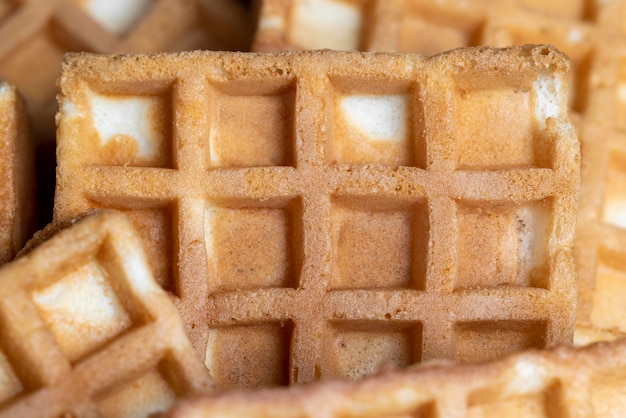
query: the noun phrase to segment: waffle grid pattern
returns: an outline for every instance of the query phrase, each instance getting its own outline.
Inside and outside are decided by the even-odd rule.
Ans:
[[[620,0],[606,2],[590,0],[543,2],[531,0],[487,1],[478,0],[456,1],[412,0],[405,1],[263,0],[254,50],[265,51],[320,46],[369,51],[391,51],[435,54],[451,48],[484,45],[500,47],[530,43],[551,43],[568,55],[572,64],[570,115],[577,128],[582,144],[582,184],[576,255],[579,291],[577,313],[577,342],[581,344],[596,340],[612,339],[624,335],[626,324],[621,302],[626,296],[626,265],[620,260],[625,258],[626,229],[624,223],[624,155],[626,108],[626,24],[626,1]],[[353,24],[316,15],[315,10],[337,10],[353,16]],[[312,45],[306,43],[321,40],[330,44]]]
[[[143,258],[137,251],[138,239],[123,217],[115,213],[101,213],[83,221],[55,237],[23,258],[6,266],[0,276],[0,284],[3,294],[11,294],[0,303],[1,337],[0,372],[3,377],[0,387],[0,416],[45,416],[56,417],[65,414],[80,416],[117,416],[121,413],[127,414],[163,411],[173,404],[174,398],[188,394],[206,392],[210,387],[210,379],[185,336],[178,314],[164,292],[155,285]],[[65,290],[80,296],[84,301],[68,301]]]
[[[507,415],[541,417],[602,417],[620,413],[623,396],[619,382],[624,381],[626,344],[622,341],[604,345],[596,345],[579,349],[567,347],[538,351],[529,351],[480,365],[449,366],[445,365],[427,365],[410,370],[383,373],[357,382],[327,382],[285,389],[232,392],[216,396],[182,401],[167,416],[191,418],[218,415],[225,417],[247,416],[256,418],[273,417],[277,418],[326,416],[331,417],[351,416],[356,418],[393,417],[453,418]]]
[[[206,49],[245,49],[250,38],[248,17],[236,2],[228,0],[191,1],[165,0],[134,0],[102,8],[91,4],[96,2],[77,0],[0,0],[0,38],[4,40],[0,46],[0,76],[18,87],[26,97],[30,113],[37,122],[34,126],[37,136],[46,135],[45,140],[53,138],[56,87],[55,81],[59,74],[64,53],[72,51],[89,51],[99,53],[134,52],[149,52],[163,50]],[[223,29],[230,26],[238,26],[240,36]],[[123,7],[123,12],[116,11],[113,7]]]
[[[479,50],[492,69],[473,67],[460,51],[428,60],[415,56],[322,53],[282,54],[264,57],[217,53],[118,57],[113,67],[101,56],[73,56],[64,69],[59,132],[59,174],[54,217],[60,221],[94,207],[115,207],[152,225],[145,231],[162,230],[174,242],[168,266],[155,266],[161,284],[174,293],[195,349],[203,354],[217,384],[224,386],[257,386],[305,382],[328,376],[358,377],[389,361],[401,365],[439,357],[471,362],[500,354],[489,350],[490,345],[508,351],[572,340],[573,317],[572,253],[577,146],[571,126],[566,122],[565,94],[556,94],[554,115],[546,126],[537,125],[531,139],[521,138],[523,159],[506,161],[487,148],[468,161],[457,156],[455,122],[461,127],[463,118],[452,110],[485,91],[523,92],[524,99],[541,108],[536,82],[547,76],[566,85],[567,64],[549,48],[500,51]],[[155,118],[173,138],[152,137],[153,150],[161,149],[161,140],[172,141],[162,149],[176,149],[172,156],[148,159],[130,153],[124,161],[99,144],[94,128],[94,92],[125,100],[138,93],[158,108],[151,95],[168,97],[170,118]],[[354,140],[342,134],[343,123],[356,123],[341,111],[343,103],[364,95],[383,111],[388,104],[405,106],[411,122],[397,129],[405,135],[382,154],[365,148],[353,154],[342,153],[342,143]],[[504,254],[493,241],[496,261],[472,259],[472,244],[486,229],[503,227],[521,242],[529,224],[547,236],[538,269],[515,266],[517,254]],[[255,113],[236,105],[241,95],[255,101],[255,112],[279,112],[282,116],[254,131],[264,146],[258,149],[249,136],[225,137],[255,124]],[[145,234],[148,254],[159,254],[154,264],[169,254],[149,232]],[[500,74],[509,74],[522,61],[527,72],[494,87],[492,83]],[[376,246],[392,248],[390,256],[371,263],[380,254]],[[469,256],[457,259],[458,245],[468,245]],[[557,60],[554,67],[541,64],[542,56]],[[240,144],[238,153],[229,152],[227,144]],[[116,145],[122,154],[125,140],[120,137]],[[379,353],[362,351],[381,346]]]

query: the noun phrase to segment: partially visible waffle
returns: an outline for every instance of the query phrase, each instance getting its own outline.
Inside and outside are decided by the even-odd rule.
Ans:
[[[622,42],[605,45],[594,50],[593,76],[597,81],[590,99],[587,121],[582,130],[584,157],[582,164],[582,180],[576,244],[576,253],[579,294],[576,340],[581,342],[609,339],[626,335],[626,316],[624,312],[623,299],[626,295],[626,207],[626,167],[623,162],[626,157],[626,61],[626,37]]]
[[[626,165],[626,42],[626,0],[605,1],[473,0],[375,0],[371,1],[347,0],[263,0],[254,49],[261,51],[282,49],[324,47],[370,51],[416,52],[430,55],[455,47],[485,45],[502,47],[507,45],[531,43],[551,43],[569,56],[572,66],[569,107],[572,120],[577,127],[582,144],[582,178],[576,251],[578,283],[577,343],[616,338],[626,334],[626,315],[622,301],[626,299]]]
[[[34,181],[34,147],[30,132],[30,122],[26,116],[23,101],[14,87],[6,83],[0,82],[0,177],[3,181],[0,191],[0,264],[10,261],[21,248],[32,231],[35,194]]]
[[[141,248],[141,242],[124,215],[111,211],[105,211],[85,218],[41,244],[26,255],[0,269],[0,363],[0,417],[53,417],[68,416],[137,417],[167,410],[178,397],[209,392],[213,386],[208,373],[186,337],[180,316],[166,294],[153,279]]]
[[[559,347],[546,350],[531,350],[479,365],[426,364],[403,371],[386,371],[356,382],[335,381],[285,388],[268,389],[253,391],[236,391],[182,401],[173,408],[167,416],[171,418],[229,417],[270,418],[342,418],[419,417],[423,418],[456,417],[478,418],[483,417],[536,418],[558,417],[579,418],[623,417],[626,400],[626,339],[616,342],[598,344],[583,348]]]
[[[245,9],[235,0],[0,0],[0,77],[16,85],[25,96],[34,121],[34,133],[39,142],[54,142],[54,114],[56,110],[55,96],[56,92],[55,80],[59,76],[64,53],[70,51],[90,51],[100,53],[169,51],[192,49],[206,49],[247,50],[251,38],[252,23]]]
[[[465,362],[489,359],[508,352],[572,340],[575,302],[573,247],[579,172],[578,142],[567,115],[568,61],[552,48],[541,46],[498,50],[486,48],[459,50],[428,59],[415,55],[346,53],[330,51],[281,53],[264,55],[202,52],[179,54],[108,56],[69,55],[61,79],[55,219],[60,223],[89,209],[107,207],[125,211],[144,238],[148,257],[160,284],[174,295],[193,343],[220,387],[250,387],[305,382],[328,377],[356,378],[389,363],[402,366],[437,357]]]

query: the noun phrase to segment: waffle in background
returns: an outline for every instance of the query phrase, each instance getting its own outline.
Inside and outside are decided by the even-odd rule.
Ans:
[[[126,212],[141,233],[158,282],[174,295],[193,343],[221,387],[280,385],[329,377],[355,378],[373,372],[386,362],[402,366],[434,358],[448,358],[462,362],[484,360],[512,351],[572,340],[575,302],[573,247],[579,171],[578,143],[567,114],[568,63],[563,55],[547,47],[495,50],[486,48],[454,51],[429,60],[416,55],[346,53],[330,51],[254,55],[210,52],[147,56],[143,55],[107,57],[86,54],[69,56],[61,80],[55,220],[62,222],[91,208],[112,207]]]
[[[235,0],[0,0],[0,77],[16,85],[27,99],[29,111],[33,118],[35,136],[40,141],[54,142],[56,104],[55,100],[56,88],[55,82],[60,72],[64,52],[72,51],[86,51],[102,53],[172,51],[194,49],[248,50],[253,28],[247,10]]]
[[[578,300],[576,341],[580,344],[618,337],[626,333],[626,311],[622,308],[626,295],[626,113],[626,0],[603,1],[583,0],[559,1],[518,0],[499,1],[479,0],[410,0],[406,1],[386,0],[363,1],[353,0],[263,0],[254,49],[261,51],[298,48],[315,48],[358,49],[366,51],[392,51],[434,54],[451,48],[481,45],[500,46],[530,43],[551,43],[568,55],[572,63],[573,74],[570,91],[571,118],[577,127],[582,144],[582,178],[576,251],[579,296]]]
[[[13,83],[25,97],[28,111],[33,121],[33,134],[36,144],[36,163],[38,190],[37,227],[42,228],[51,221],[55,178],[55,146],[56,80],[60,72],[64,53],[70,51],[87,51],[103,53],[171,51],[191,49],[249,50],[254,28],[250,11],[236,0],[0,0],[0,78]]]
[[[140,240],[123,214],[106,211],[85,218],[41,244],[26,255],[0,269],[0,316],[3,320],[0,335],[0,417],[27,417],[91,416],[114,417],[145,416],[168,409],[178,397],[208,392],[213,387],[208,373],[186,337],[180,316],[166,294],[153,279],[142,251]]]
[[[0,190],[0,264],[10,261],[21,248],[32,232],[34,226],[33,213],[35,204],[34,169],[34,147],[30,132],[29,120],[25,114],[23,101],[16,91],[14,87],[6,83],[0,83],[0,178],[4,179]]]
[[[228,417],[277,418],[350,417],[354,418],[405,417],[433,418],[438,417],[487,417],[536,418],[555,417],[598,418],[623,416],[626,400],[624,384],[626,380],[626,339],[618,342],[602,343],[582,348],[561,347],[538,351],[531,350],[479,365],[426,364],[403,371],[389,371],[355,382],[319,382],[315,384],[287,388],[250,391],[237,391],[182,401],[166,416],[172,418]]]

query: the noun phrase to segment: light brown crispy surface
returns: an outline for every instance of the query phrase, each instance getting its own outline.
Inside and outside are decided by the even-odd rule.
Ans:
[[[166,295],[153,279],[141,249],[140,240],[123,214],[113,211],[103,211],[87,217],[57,234],[16,261],[8,264],[0,270],[0,316],[2,323],[0,330],[0,417],[117,416],[143,416],[168,409],[178,397],[209,392],[212,388],[212,381],[185,334],[180,316]]]
[[[577,417],[617,417],[623,414],[626,401],[624,386],[626,379],[626,339],[614,342],[597,344],[582,348],[560,347],[543,350],[531,350],[482,364],[456,365],[442,363],[426,364],[406,370],[385,371],[356,382],[330,381],[286,388],[251,391],[236,391],[182,401],[172,409],[167,416],[172,418],[227,417],[271,418],[347,417],[358,418],[403,417],[510,417],[514,418]]]
[[[133,55],[109,57],[81,54],[69,56],[61,79],[55,219],[60,223],[94,207],[113,207],[126,212],[143,237],[148,259],[161,286],[172,293],[193,343],[221,387],[255,387],[370,374],[386,362],[402,366],[434,358],[447,358],[462,362],[484,360],[512,351],[572,340],[575,299],[572,250],[579,169],[578,142],[566,112],[568,61],[550,46],[459,50],[428,59],[414,55],[345,53],[328,51],[264,55],[202,52],[168,55]]]
[[[411,0],[407,1],[315,0],[263,0],[253,49],[259,51],[321,47],[370,51],[391,51],[435,54],[451,48],[484,45],[499,47],[532,43],[550,43],[569,56],[572,67],[569,104],[571,117],[576,126],[582,145],[581,193],[576,243],[576,269],[578,280],[578,296],[576,340],[578,344],[624,336],[626,332],[626,314],[622,303],[626,296],[626,173],[626,64],[626,1],[620,0],[603,2],[575,0],[553,1],[527,0]]]
[[[10,261],[22,247],[33,229],[33,212],[35,208],[35,199],[33,142],[30,133],[29,121],[25,113],[24,106],[21,98],[14,87],[6,83],[0,83],[0,178],[2,178],[2,187],[0,187],[0,264]]]

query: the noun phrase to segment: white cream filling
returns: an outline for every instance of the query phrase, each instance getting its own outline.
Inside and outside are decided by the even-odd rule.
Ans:
[[[621,105],[626,106],[626,83],[623,83],[619,84],[617,89],[618,99],[623,104]],[[620,116],[622,117],[626,117],[626,114],[622,115]]]
[[[85,10],[93,19],[105,28],[116,35],[120,35],[127,31],[146,11],[150,4],[151,0],[87,0],[82,3]]]
[[[373,141],[378,141],[401,142],[406,139],[408,128],[407,124],[409,107],[409,95],[404,94],[400,95],[381,95],[377,96],[373,95],[346,96],[340,99],[340,109],[349,125],[357,129],[366,137]]]
[[[559,99],[563,88],[561,79],[556,77],[552,77],[545,75],[540,75],[533,84],[534,108],[535,116],[538,126],[541,130],[545,129],[546,120],[551,117],[564,117],[567,108],[565,104]]]
[[[266,16],[259,19],[258,29],[265,30],[278,30],[283,31],[285,23],[283,19],[277,16]]]
[[[603,217],[604,222],[623,228],[626,228],[626,199],[617,199],[613,198],[606,202],[604,210]]]
[[[157,126],[154,126],[152,113],[157,99],[149,96],[120,98],[116,97],[109,97],[92,93],[91,102],[92,112],[95,128],[99,135],[103,146],[115,139],[119,135],[123,135],[136,141],[138,148],[137,157],[149,160],[155,158],[157,154],[157,144],[161,141],[162,134]]]
[[[339,50],[354,50],[359,47],[362,22],[361,12],[357,7],[335,0],[298,0],[294,6],[290,33],[291,43],[305,49],[320,49],[327,48]]]
[[[62,349],[71,359],[75,359],[96,346],[105,338],[116,334],[130,325],[130,319],[118,300],[112,287],[104,278],[104,273],[98,263],[91,262],[65,278],[46,288],[34,294],[33,298],[36,304],[48,321]]]
[[[517,218],[524,223],[525,227],[519,233],[518,238],[520,266],[521,270],[520,273],[525,276],[530,274],[533,269],[544,264],[546,251],[546,236],[550,219],[544,210],[541,210],[541,206],[535,207],[529,207],[528,206],[520,209],[517,213]]]
[[[509,394],[523,394],[538,392],[542,391],[546,383],[545,378],[546,373],[544,369],[538,365],[525,359],[520,359],[515,365],[515,372],[506,387]]]

